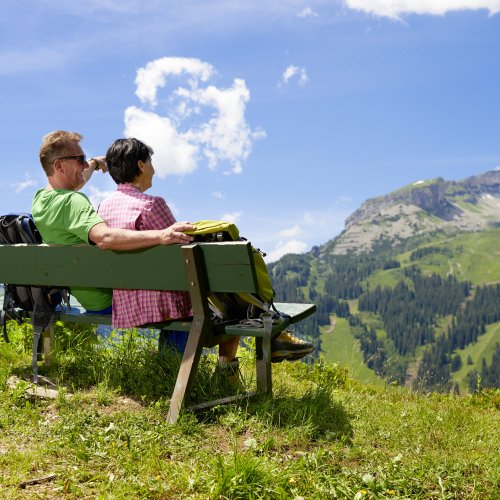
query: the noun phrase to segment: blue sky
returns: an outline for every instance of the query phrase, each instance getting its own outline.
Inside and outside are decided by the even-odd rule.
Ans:
[[[178,220],[229,219],[236,221],[242,234],[268,253],[271,261],[288,251],[303,252],[330,239],[342,230],[345,218],[367,199],[389,192],[414,181],[440,176],[449,179],[460,179],[500,167],[500,0],[268,0],[264,1],[132,0],[3,0],[0,21],[0,95],[2,167],[0,209],[2,213],[30,210],[32,194],[47,182],[37,157],[41,139],[49,131],[60,129],[79,131],[85,138],[82,144],[88,156],[102,154],[117,137],[137,136],[155,148],[153,160],[157,173],[151,193],[166,197]],[[83,189],[96,204],[114,188],[112,179],[99,173]]]

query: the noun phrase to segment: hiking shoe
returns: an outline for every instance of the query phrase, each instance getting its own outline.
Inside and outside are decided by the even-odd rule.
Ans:
[[[300,359],[313,351],[314,347],[312,343],[307,341],[304,341],[294,336],[289,330],[286,330],[271,340],[271,362],[275,363],[284,361],[285,360],[292,361]]]

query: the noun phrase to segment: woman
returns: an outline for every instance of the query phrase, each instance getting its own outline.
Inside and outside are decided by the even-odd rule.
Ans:
[[[98,212],[110,227],[136,230],[163,229],[177,222],[174,216],[163,198],[144,193],[152,186],[152,180],[155,172],[152,162],[153,149],[137,139],[117,139],[106,152],[106,163],[110,174],[117,185],[117,190],[100,205]],[[173,319],[180,319],[191,315],[191,306],[188,292],[175,291],[126,290],[116,288],[113,292],[112,314],[113,327],[126,328]],[[224,364],[237,362],[235,357],[240,338],[236,337],[219,346],[219,362]]]

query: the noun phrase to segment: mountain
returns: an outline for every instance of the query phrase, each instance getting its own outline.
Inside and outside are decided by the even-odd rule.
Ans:
[[[328,246],[334,254],[342,255],[350,252],[363,253],[370,252],[376,243],[382,240],[397,245],[408,238],[430,236],[439,232],[450,236],[465,232],[480,231],[500,225],[500,170],[495,170],[460,181],[448,181],[441,178],[415,182],[389,194],[368,200],[346,220],[344,231]]]
[[[427,390],[475,390],[479,387],[500,387],[500,222],[500,170],[495,170],[459,181],[449,181],[439,178],[415,182],[389,194],[368,200],[348,218],[341,234],[306,254],[290,254],[269,266],[278,301],[310,301],[317,304],[318,313],[298,326],[298,333],[309,336],[326,359],[348,365],[360,380],[383,380]]]

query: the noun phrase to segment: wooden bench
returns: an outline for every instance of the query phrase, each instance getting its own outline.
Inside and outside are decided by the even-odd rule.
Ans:
[[[20,285],[47,285],[162,290],[180,290],[189,292],[193,311],[192,320],[166,322],[155,326],[165,332],[172,330],[190,331],[171,400],[168,421],[175,422],[184,403],[188,399],[203,347],[212,347],[233,336],[251,336],[256,338],[256,376],[257,392],[272,392],[271,359],[271,337],[316,311],[315,304],[276,304],[277,309],[289,316],[274,325],[270,317],[264,317],[264,328],[232,324],[216,325],[211,322],[207,299],[209,292],[225,292],[256,293],[257,281],[249,242],[225,242],[162,246],[126,252],[104,251],[92,246],[18,245],[0,245],[0,283],[10,283]],[[111,315],[102,315],[57,313],[56,318],[64,322],[99,324],[111,324]],[[51,335],[44,334],[44,352],[49,356]],[[234,397],[204,404],[208,406],[233,401]]]

